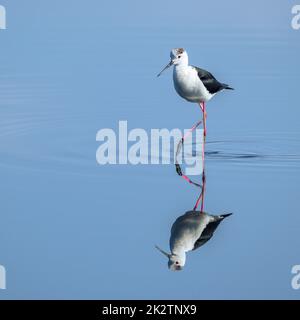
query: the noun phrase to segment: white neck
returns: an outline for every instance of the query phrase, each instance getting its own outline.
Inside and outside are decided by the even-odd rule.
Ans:
[[[186,258],[186,253],[183,247],[176,247],[176,249],[172,251],[172,255],[173,254],[179,257],[180,261],[184,264],[185,264]]]

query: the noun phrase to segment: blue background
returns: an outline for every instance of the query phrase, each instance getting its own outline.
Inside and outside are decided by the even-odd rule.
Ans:
[[[0,262],[7,270],[7,289],[0,291],[0,299],[68,298],[95,299],[186,299],[279,298],[299,299],[300,292],[291,288],[291,266],[300,263],[299,249],[300,245],[299,182],[300,175],[299,88],[300,79],[299,70],[300,32],[291,28],[291,9],[295,1],[177,1],[75,1],[1,0],[7,11],[7,30],[0,30],[0,196]],[[213,239],[202,248],[189,254],[184,271],[176,273],[169,271],[164,257],[154,247],[155,243],[167,249],[170,227],[177,217],[192,208],[197,197],[197,190],[182,181],[176,174],[173,165],[98,166],[95,156],[99,143],[95,139],[97,131],[102,128],[117,129],[119,120],[127,120],[129,128],[189,128],[201,115],[198,107],[179,98],[174,91],[170,71],[157,80],[156,75],[169,60],[169,50],[174,47],[184,47],[188,51],[191,63],[209,70],[220,80],[233,86],[235,91],[222,93],[208,103],[208,129],[206,167],[207,185],[205,209],[210,213],[235,212],[219,228]]]

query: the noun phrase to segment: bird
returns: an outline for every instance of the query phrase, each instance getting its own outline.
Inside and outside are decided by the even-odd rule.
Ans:
[[[156,245],[155,247],[168,258],[168,266],[170,270],[175,271],[183,270],[186,262],[186,253],[189,251],[195,250],[202,246],[211,239],[220,222],[231,215],[232,213],[217,215],[211,215],[205,212],[192,210],[185,213],[185,214],[177,218],[172,226],[169,244],[171,253],[168,253]]]
[[[219,92],[226,90],[235,90],[227,84],[218,81],[210,72],[195,66],[189,65],[189,60],[187,52],[184,48],[175,48],[171,50],[170,55],[171,60],[162,70],[157,76],[158,77],[167,69],[174,65],[173,74],[173,81],[174,87],[179,96],[190,102],[198,103],[203,113],[203,122],[204,136],[205,138],[207,133],[206,126],[206,119],[207,115],[206,110],[206,102],[208,101]]]

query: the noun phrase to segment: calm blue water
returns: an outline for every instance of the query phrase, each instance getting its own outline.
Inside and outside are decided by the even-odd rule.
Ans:
[[[247,5],[236,0],[202,2],[190,1],[186,9],[181,1],[111,1],[107,3],[91,0],[74,5],[74,1],[1,1],[7,11],[7,31],[0,30],[1,59],[0,64],[0,264],[5,266],[7,274],[7,290],[0,290],[0,299],[32,298],[135,299],[281,298],[300,299],[300,292],[291,288],[291,267],[300,263],[300,232],[299,195],[300,161],[299,99],[300,67],[299,63],[300,33],[290,27],[292,1],[253,1]],[[169,60],[169,50],[174,47],[187,48],[192,64],[208,69],[218,78],[234,87],[235,91],[221,93],[208,104],[208,130],[206,162],[207,184],[205,210],[212,214],[231,212],[235,214],[221,224],[213,239],[197,251],[189,253],[184,271],[175,273],[168,270],[166,259],[153,247],[156,243],[167,250],[171,225],[177,217],[193,207],[199,192],[176,175],[173,165],[135,166],[98,166],[95,156],[99,143],[95,139],[98,129],[117,128],[119,120],[127,120],[129,128],[188,128],[201,116],[199,108],[180,99],[174,92],[170,71],[157,80],[156,75]]]

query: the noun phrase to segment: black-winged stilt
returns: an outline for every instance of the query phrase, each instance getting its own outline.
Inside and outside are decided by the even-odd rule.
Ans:
[[[168,253],[156,246],[159,251],[168,257],[168,266],[170,270],[177,271],[182,270],[186,261],[186,253],[189,251],[196,250],[210,240],[222,220],[231,215],[231,213],[219,215],[211,215],[207,213],[192,210],[187,212],[183,215],[177,218],[171,228],[170,245],[170,249],[171,253]]]
[[[176,92],[183,98],[190,102],[198,103],[203,113],[203,118],[204,136],[206,136],[206,102],[210,100],[217,93],[225,89],[234,90],[228,85],[220,82],[209,72],[203,69],[189,65],[188,56],[187,52],[182,48],[176,48],[171,50],[170,54],[171,60],[169,63],[157,76],[161,75],[163,71],[174,65],[173,76],[173,81]]]

